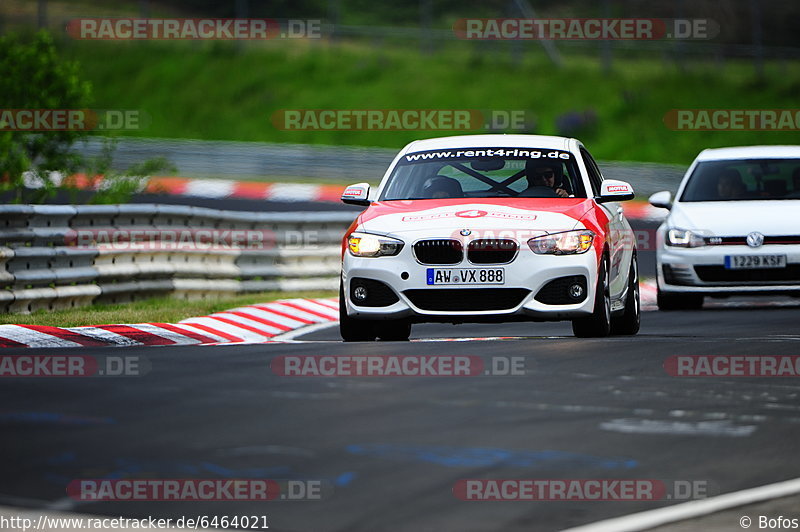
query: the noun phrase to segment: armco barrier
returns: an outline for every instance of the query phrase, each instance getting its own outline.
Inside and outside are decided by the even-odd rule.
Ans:
[[[356,215],[350,212],[274,213],[226,211],[187,206],[146,204],[126,204],[103,206],[0,205],[0,287],[0,312],[28,313],[40,309],[61,309],[87,305],[94,302],[121,303],[152,296],[169,294],[183,298],[199,298],[267,290],[299,290],[336,289],[341,237]]]

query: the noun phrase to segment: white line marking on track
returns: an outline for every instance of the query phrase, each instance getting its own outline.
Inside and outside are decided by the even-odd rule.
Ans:
[[[630,532],[644,530],[708,515],[729,509],[745,506],[764,501],[790,496],[800,493],[800,478],[793,479],[717,496],[706,499],[692,501],[671,506],[604,520],[564,530],[563,532]]]
[[[654,434],[677,435],[721,436],[736,437],[748,437],[757,429],[756,425],[733,425],[729,420],[715,421],[684,422],[664,420],[632,419],[616,419],[600,424],[600,429],[608,431],[630,434]]]

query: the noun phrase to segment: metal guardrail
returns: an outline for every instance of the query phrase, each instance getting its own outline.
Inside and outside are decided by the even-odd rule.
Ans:
[[[114,158],[114,168],[121,170],[144,159],[162,156],[168,158],[176,167],[178,175],[196,178],[211,177],[243,180],[260,179],[291,182],[293,177],[303,177],[343,185],[360,181],[378,183],[397,153],[396,149],[370,147],[314,145],[148,138],[119,138]],[[600,161],[599,164],[606,178],[628,181],[633,184],[638,196],[645,197],[659,190],[675,190],[686,169],[686,166],[651,163],[610,161]],[[94,137],[76,146],[76,150],[89,157],[97,157],[103,148],[102,138]]]
[[[267,290],[297,290],[336,289],[340,260],[340,239],[354,218],[351,212],[264,213],[217,210],[187,206],[147,204],[94,206],[0,205],[0,285],[0,312],[29,313],[39,309],[63,309],[98,303],[121,303],[158,295],[170,295],[189,299]]]

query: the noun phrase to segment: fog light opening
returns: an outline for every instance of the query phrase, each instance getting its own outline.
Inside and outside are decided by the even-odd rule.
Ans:
[[[368,298],[368,293],[367,289],[363,286],[356,286],[353,291],[353,298],[358,301],[364,301]]]
[[[579,300],[583,298],[584,294],[584,289],[582,285],[578,283],[575,283],[570,286],[568,290],[569,295],[572,299]]]

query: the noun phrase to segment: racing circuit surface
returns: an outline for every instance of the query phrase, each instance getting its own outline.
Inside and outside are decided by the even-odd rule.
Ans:
[[[297,338],[298,342],[233,346],[60,350],[58,354],[129,355],[145,357],[151,368],[146,376],[113,378],[5,379],[0,396],[6,406],[0,419],[5,450],[0,472],[0,504],[128,516],[266,515],[271,530],[555,530],[665,505],[676,501],[509,502],[461,501],[451,491],[458,479],[661,479],[705,481],[711,492],[726,493],[800,476],[795,450],[800,431],[796,378],[690,378],[669,376],[662,365],[670,355],[798,355],[797,300],[785,299],[783,307],[721,306],[688,312],[645,312],[639,336],[588,340],[572,338],[569,324],[415,325],[411,343],[339,343],[335,326]],[[66,497],[64,486],[75,478],[270,478],[323,480],[333,491],[322,501],[222,502],[79,502]],[[525,375],[457,377],[287,377],[275,375],[269,365],[278,355],[479,355],[488,361],[492,357],[524,357]],[[416,341],[412,340],[515,335],[518,339],[459,341]],[[7,349],[3,354],[33,354],[33,350]],[[729,529],[740,528],[732,516]]]

